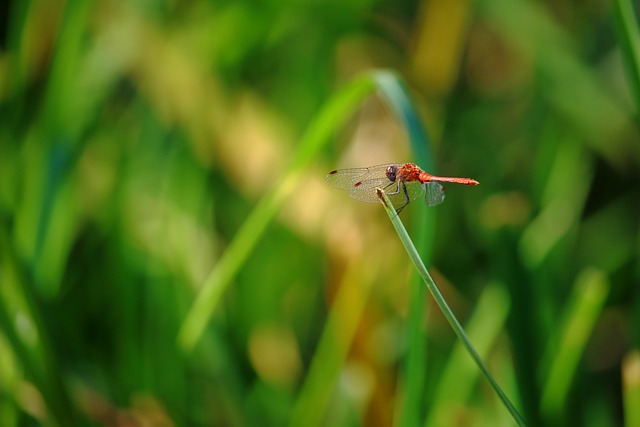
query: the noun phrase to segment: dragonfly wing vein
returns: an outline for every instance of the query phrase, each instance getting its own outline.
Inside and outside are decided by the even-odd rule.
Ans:
[[[443,203],[445,198],[445,192],[443,186],[437,182],[429,182],[424,185],[426,186],[425,203],[429,206],[436,206]]]

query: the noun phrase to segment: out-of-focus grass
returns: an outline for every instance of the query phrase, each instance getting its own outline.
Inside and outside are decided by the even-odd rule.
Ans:
[[[587,339],[591,335],[596,319],[600,316],[603,305],[608,295],[610,284],[600,271],[588,270],[581,273],[576,283],[574,293],[569,301],[568,308],[559,333],[559,338],[555,344],[542,395],[542,411],[549,419],[553,419],[562,413],[561,409],[566,403],[568,391],[573,380],[578,363],[584,351],[584,347]]]
[[[623,386],[624,396],[623,394],[624,410],[625,414],[624,418],[626,426],[632,426],[640,422],[640,358],[637,352],[632,352],[625,357],[622,367]]]
[[[325,189],[322,180],[329,169],[415,159],[426,169],[444,174],[472,176],[483,183],[472,191],[448,187],[446,204],[430,210],[413,202],[402,214],[434,277],[463,324],[496,325],[505,313],[480,310],[492,284],[504,284],[511,307],[503,327],[486,342],[487,363],[534,426],[569,420],[580,425],[634,425],[633,357],[639,346],[639,281],[640,151],[633,105],[637,102],[637,72],[633,72],[636,18],[628,2],[597,3],[484,0],[476,2],[277,2],[156,2],[9,1],[0,9],[0,339],[0,415],[3,425],[112,425],[138,422],[155,425],[283,425],[297,421],[291,416],[312,405],[323,425],[419,425],[439,411],[460,378],[448,379],[458,360],[451,331],[412,278],[411,269],[379,206],[362,205]],[[232,243],[268,189],[276,187],[295,158],[305,131],[332,95],[375,68],[391,68],[404,78],[414,103],[410,121],[372,96],[363,101],[356,116],[344,126],[329,119],[330,139],[299,172],[295,190],[245,257],[236,257],[237,270],[191,353],[185,354],[175,342],[210,272],[234,251]],[[505,421],[502,410],[474,371],[448,415],[460,425],[492,425]],[[581,273],[598,270],[609,285],[596,310],[579,311]],[[574,321],[586,314],[578,346],[572,346]],[[422,124],[429,130],[431,150],[415,134]],[[544,393],[553,384],[562,384],[562,393]],[[332,341],[330,331],[336,329],[344,341]]]
[[[180,345],[187,351],[191,351],[200,338],[208,320],[217,306],[223,293],[245,261],[273,217],[281,207],[287,197],[291,195],[300,184],[303,170],[307,168],[312,158],[318,154],[330,134],[338,127],[356,110],[357,106],[374,87],[375,79],[366,75],[339,92],[334,99],[330,100],[307,131],[281,180],[273,190],[267,193],[248,218],[231,243],[226,252],[217,264],[205,282],[199,295],[185,320],[178,337]]]
[[[614,3],[614,9],[615,25],[618,35],[619,43],[626,67],[629,84],[635,102],[636,116],[640,116],[640,30],[638,26],[637,17],[632,2],[628,0],[616,0]]]

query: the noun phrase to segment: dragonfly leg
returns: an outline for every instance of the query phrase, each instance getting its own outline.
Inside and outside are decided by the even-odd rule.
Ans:
[[[404,184],[400,181],[395,181],[397,182],[392,182],[387,185],[383,188],[387,194],[391,195],[398,194],[400,191],[400,187],[401,183]],[[396,185],[396,187],[394,191],[387,192],[386,190],[394,184]]]
[[[402,180],[399,184],[399,186],[401,186],[405,196],[405,202],[402,206],[395,210],[398,215],[410,202],[410,197],[409,197],[406,185]],[[398,190],[396,193],[399,193],[399,188]]]
[[[409,204],[410,200],[405,182],[401,180],[399,180],[390,183],[383,188],[388,195],[392,195],[399,194],[402,189],[405,196],[405,202],[400,208],[396,209],[396,214],[398,214]],[[392,185],[396,184],[394,191],[387,191]]]

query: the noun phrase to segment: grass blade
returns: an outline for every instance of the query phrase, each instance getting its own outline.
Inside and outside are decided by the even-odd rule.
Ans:
[[[56,426],[76,425],[77,415],[71,403],[71,398],[50,339],[51,335],[45,326],[33,289],[33,283],[27,282],[27,275],[10,243],[6,229],[0,226],[0,252],[5,256],[0,258],[0,297],[0,332],[2,339],[9,343],[9,347],[21,371],[10,373],[11,367],[8,363],[0,377],[11,375],[32,382],[46,404],[40,415],[45,424]]]
[[[329,101],[308,129],[287,171],[278,185],[265,195],[243,224],[223,255],[206,280],[187,316],[178,334],[178,343],[184,351],[191,351],[201,336],[210,317],[215,310],[223,293],[229,285],[239,269],[245,261],[270,222],[284,202],[297,186],[301,174],[328,139],[329,135],[350,116],[365,96],[371,93],[375,86],[372,76],[368,74],[361,77],[339,92]]]
[[[458,405],[466,403],[470,395],[478,374],[471,361],[465,356],[463,345],[459,342],[454,348],[442,374],[441,378],[434,394],[435,398],[425,423],[425,427],[455,424],[455,412],[454,408]],[[509,296],[502,284],[495,283],[485,288],[478,301],[477,306],[467,325],[467,330],[474,341],[480,354],[486,355],[499,337],[504,328],[510,306]]]
[[[421,276],[430,292],[467,352],[471,357],[484,375],[505,406],[519,426],[526,426],[524,420],[493,377],[485,364],[467,336],[464,330],[451,310],[432,277],[429,273],[406,230],[395,209],[385,193],[380,189],[378,189],[378,194],[393,225],[411,260]]]
[[[623,387],[623,401],[625,416],[625,426],[630,427],[640,425],[640,352],[634,350],[624,358],[622,367]]]
[[[425,378],[426,340],[421,327],[423,319],[428,308],[424,303],[426,290],[421,284],[421,279],[416,273],[411,279],[411,294],[407,325],[408,347],[402,373],[404,380],[404,393],[400,393],[398,425],[404,427],[416,426],[420,424],[421,412],[423,405],[423,394]],[[387,103],[407,131],[412,152],[416,163],[428,170],[435,172],[434,157],[430,139],[418,115],[407,90],[398,77],[390,72],[381,71],[373,73],[376,83]],[[413,231],[417,237],[416,245],[422,255],[428,259],[435,228],[435,210],[427,211],[425,206],[418,206],[413,211]]]
[[[190,351],[201,336],[208,320],[216,308],[222,295],[287,197],[295,190],[301,174],[327,141],[331,133],[341,126],[344,121],[356,110],[361,101],[377,87],[392,110],[408,131],[413,150],[418,160],[429,166],[428,139],[413,108],[407,92],[398,76],[390,71],[376,71],[362,76],[340,91],[328,102],[308,128],[288,169],[278,185],[262,199],[246,220],[205,282],[179,332],[178,343],[183,350]]]
[[[321,421],[334,388],[334,383],[345,360],[347,347],[352,337],[351,320],[359,318],[362,307],[357,304],[349,309],[351,314],[346,318],[341,313],[340,297],[333,306],[306,379],[290,420],[290,425],[315,425]],[[413,286],[408,326],[409,344],[403,373],[406,380],[403,407],[401,411],[401,425],[418,425],[419,410],[422,406],[422,395],[424,380],[425,340],[420,328],[420,321],[424,316],[425,307],[423,303],[425,290],[423,286]],[[373,71],[370,75],[381,96],[399,122],[406,129],[415,161],[433,170],[430,141],[405,86],[399,76],[391,71]],[[426,237],[434,234],[427,232],[435,227],[434,215],[427,215],[420,209],[416,209],[416,231],[423,241],[419,246],[424,248],[428,243]],[[336,318],[340,318],[340,339],[336,341]],[[366,289],[362,289],[360,298],[364,298]],[[348,292],[341,287],[340,295]],[[416,281],[421,280],[416,275]]]
[[[610,285],[605,275],[598,270],[587,269],[578,278],[561,334],[558,340],[558,348],[554,355],[542,396],[541,408],[546,417],[555,418],[559,417],[566,403],[568,392],[575,376],[578,364],[586,346],[588,339],[601,312],[609,292]]]
[[[614,0],[614,21],[617,31],[618,40],[623,56],[627,71],[627,77],[629,81],[630,89],[636,105],[636,117],[640,120],[640,31],[636,20],[633,6],[630,0]]]
[[[361,318],[375,275],[371,269],[366,268],[359,259],[351,264],[339,287],[339,291],[334,302],[304,383],[289,420],[289,427],[314,427],[322,425],[328,407],[339,375],[345,361],[359,322]]]
[[[391,108],[396,116],[404,126],[407,132],[412,151],[418,164],[427,170],[435,171],[435,165],[433,161],[433,156],[430,155],[432,151],[429,137],[426,132],[418,115],[417,114],[405,87],[396,74],[386,71],[375,71],[372,75],[386,102]]]

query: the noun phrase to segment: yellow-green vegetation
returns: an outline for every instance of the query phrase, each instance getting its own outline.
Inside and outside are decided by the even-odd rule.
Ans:
[[[530,425],[636,426],[640,417],[640,132],[640,33],[633,1],[435,0],[416,1],[170,0],[12,0],[0,9],[0,426],[463,426]],[[432,174],[473,177],[482,184],[476,187],[448,186],[446,203],[431,209],[416,200],[390,221],[382,206],[362,204],[324,185],[325,174],[333,169],[412,161]]]

